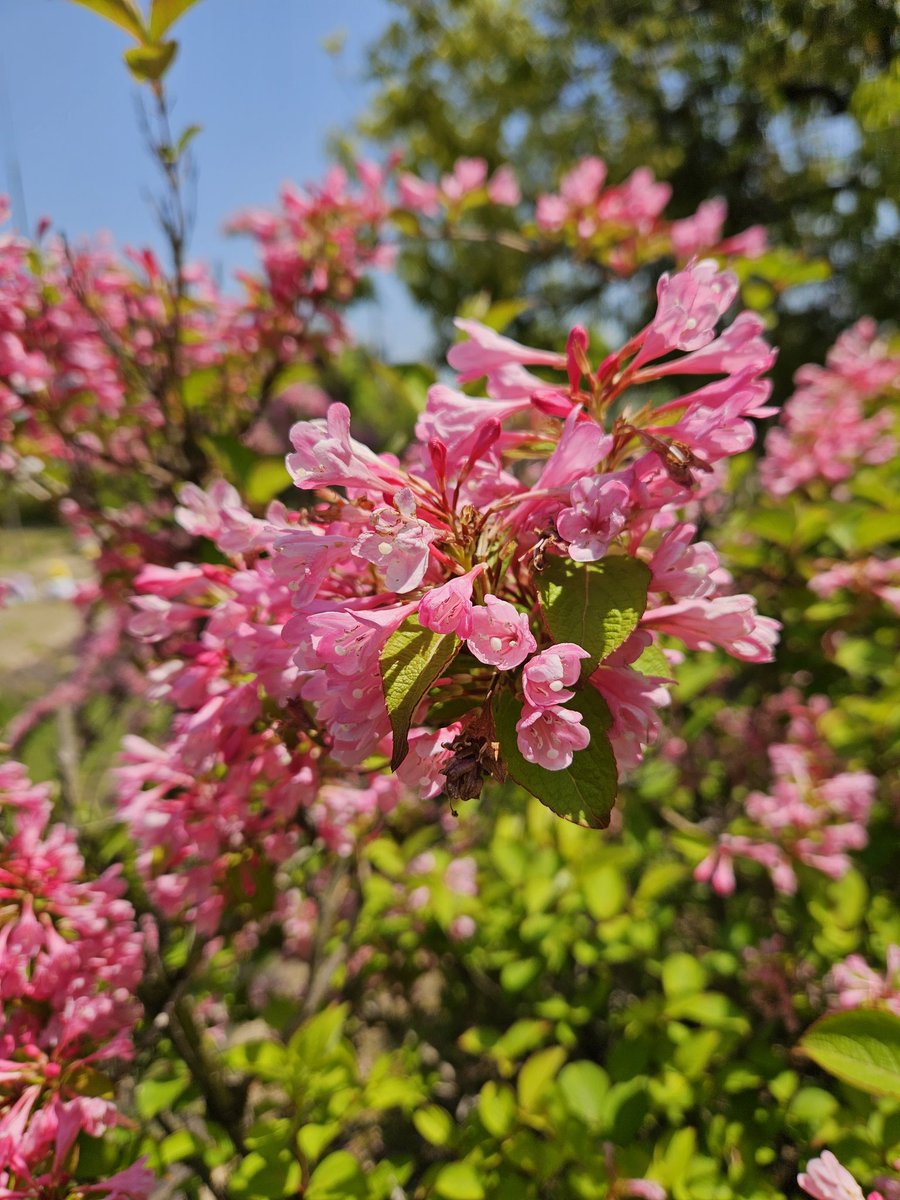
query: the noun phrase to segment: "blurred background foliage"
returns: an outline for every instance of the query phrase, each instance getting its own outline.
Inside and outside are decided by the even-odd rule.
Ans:
[[[768,228],[772,242],[830,262],[831,278],[807,286],[779,305],[777,339],[782,351],[777,377],[784,383],[801,362],[820,360],[837,331],[865,312],[881,320],[897,313],[900,258],[898,195],[900,152],[896,10],[890,0],[632,0],[625,5],[603,0],[393,0],[397,17],[370,51],[370,72],[377,94],[359,129],[387,146],[402,146],[412,167],[427,176],[450,168],[458,156],[484,156],[491,166],[513,162],[527,195],[544,188],[581,154],[605,158],[613,184],[642,164],[673,185],[672,214],[683,217],[709,196],[723,195],[729,206],[728,234],[760,222]],[[408,248],[399,270],[442,334],[466,297],[483,290],[495,300],[540,294],[542,308],[522,314],[514,328],[526,338],[543,316],[562,319],[576,309],[592,314],[618,290],[596,270],[576,273],[559,261],[524,256],[502,245],[453,243]]]

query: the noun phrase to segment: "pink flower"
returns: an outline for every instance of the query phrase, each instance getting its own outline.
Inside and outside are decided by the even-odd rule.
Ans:
[[[837,993],[832,1006],[838,1009],[851,1009],[863,1006],[883,1004],[900,1017],[900,945],[892,945],[887,948],[885,973],[879,976],[860,955],[850,955],[844,962],[834,965],[825,983]]]
[[[416,425],[416,434],[422,443],[437,439],[443,442],[448,452],[448,472],[452,473],[461,468],[484,427],[491,421],[502,421],[507,417],[530,407],[528,395],[506,400],[495,400],[468,396],[443,384],[436,384],[429,388],[426,408]]]
[[[611,543],[625,527],[630,493],[628,485],[620,479],[591,475],[577,480],[572,486],[570,494],[570,507],[566,508],[558,515],[556,523],[559,535],[568,545],[568,553],[574,560],[584,562],[596,561],[604,556]]]
[[[752,662],[769,662],[773,660],[781,622],[757,615],[754,599],[746,594],[713,598],[696,597],[671,605],[648,610],[641,621],[643,625],[655,628],[679,638],[691,649],[708,649],[719,646],[735,657]]]
[[[712,247],[719,241],[727,212],[726,202],[722,198],[718,197],[701,203],[695,213],[690,217],[672,222],[670,232],[674,252],[680,259],[689,259],[694,255]]]
[[[692,541],[697,531],[695,525],[686,524],[674,527],[663,536],[650,562],[652,573],[650,591],[667,593],[674,599],[690,598],[706,596],[715,590],[720,569],[718,555],[710,543]]]
[[[453,324],[467,334],[469,340],[455,344],[447,353],[447,360],[457,373],[461,383],[469,382],[491,373],[501,367],[511,363],[526,365],[542,365],[564,369],[566,365],[565,355],[526,347],[474,320],[457,318]]]
[[[483,186],[487,176],[487,161],[481,158],[468,158],[464,157],[457,160],[454,166],[452,174],[442,176],[441,191],[450,201],[457,201]]]
[[[515,174],[510,166],[504,165],[495,171],[488,184],[488,195],[492,203],[504,206],[515,206],[521,201],[521,194]]]
[[[563,770],[570,766],[575,752],[586,748],[590,741],[590,732],[582,723],[581,714],[576,711],[556,706],[533,708],[526,703],[516,727],[518,748],[526,760],[552,771]]]
[[[721,272],[715,260],[702,260],[671,276],[665,275],[660,278],[657,289],[658,303],[657,312],[647,329],[642,346],[635,361],[636,367],[674,350],[695,351],[713,342],[716,323],[733,301],[738,289],[738,280],[731,272]]]
[[[573,643],[559,643],[544,651],[528,661],[523,672],[523,688],[526,700],[534,709],[562,705],[573,697],[572,685],[578,682],[581,671],[580,660],[590,657],[588,651]]]
[[[471,601],[475,579],[485,571],[485,564],[479,564],[462,576],[455,577],[445,584],[431,590],[420,600],[418,612],[420,625],[437,633],[454,633],[464,639],[470,634],[473,608]]]
[[[371,518],[374,529],[361,534],[352,551],[353,555],[376,565],[383,573],[385,586],[391,591],[401,594],[411,591],[420,585],[427,569],[429,558],[429,547],[437,535],[435,530],[426,522],[417,518],[415,498],[409,488],[403,488],[394,496],[394,507],[381,506],[374,511]]]
[[[396,183],[398,196],[402,205],[408,209],[421,212],[427,216],[434,216],[439,210],[439,188],[435,185],[409,173],[404,172],[398,175]]]
[[[833,1153],[825,1149],[820,1156],[809,1161],[805,1172],[798,1175],[798,1185],[816,1200],[864,1200],[862,1189],[850,1173],[840,1163]]]
[[[387,485],[393,490],[406,485],[407,481],[399,470],[393,467],[385,457],[377,455],[362,444],[351,438],[349,432],[350,412],[346,405],[334,402],[330,407],[326,418],[296,423],[289,434],[295,451],[286,458],[288,471],[298,487],[308,490],[325,486],[339,486],[381,490]]]
[[[557,445],[548,459],[538,480],[537,487],[543,489],[562,487],[581,477],[593,472],[612,447],[612,438],[590,417],[583,413],[580,407],[575,407],[567,416]]]
[[[466,640],[470,651],[482,662],[507,671],[518,666],[538,647],[530,629],[527,615],[517,611],[512,604],[488,593],[483,606],[473,607],[471,614],[471,628]]]
[[[573,207],[586,207],[596,200],[606,178],[607,168],[603,160],[594,156],[589,156],[582,159],[562,177],[559,194]]]
[[[657,739],[661,726],[661,710],[669,705],[670,698],[665,679],[645,675],[626,666],[611,665],[609,660],[590,675],[590,682],[607,702],[612,718],[609,734],[618,765],[622,768],[636,765],[643,757],[642,747],[653,744]]]

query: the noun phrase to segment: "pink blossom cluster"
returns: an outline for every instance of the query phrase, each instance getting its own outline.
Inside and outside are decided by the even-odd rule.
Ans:
[[[498,206],[515,207],[521,201],[521,193],[515,173],[509,165],[503,165],[490,175],[487,161],[481,158],[471,157],[457,160],[452,171],[442,176],[438,183],[433,183],[408,172],[399,172],[396,182],[398,200],[403,208],[429,216],[436,216],[444,207],[452,212],[459,211],[466,201],[488,203]]]
[[[795,375],[796,390],[783,408],[779,425],[768,432],[760,468],[762,483],[774,496],[783,496],[819,481],[831,486],[849,478],[863,465],[887,462],[896,451],[896,441],[891,431],[895,415],[885,403],[877,404],[878,399],[900,387],[900,355],[878,336],[876,323],[865,317],[841,335],[828,354],[825,367],[807,363]]]
[[[134,994],[143,970],[143,943],[116,867],[90,880],[71,831],[61,825],[50,825],[51,809],[48,786],[31,784],[21,763],[0,764],[0,1138],[0,1194],[11,1198],[61,1195],[73,1177],[73,1146],[80,1133],[98,1137],[119,1121],[108,1067],[132,1056],[131,1032],[140,1008]],[[103,1183],[81,1188],[86,1192],[133,1200],[147,1197],[155,1180],[140,1163]]]
[[[819,697],[811,709],[792,704],[791,741],[772,744],[767,750],[772,778],[767,792],[751,791],[744,800],[744,814],[730,829],[720,835],[714,847],[695,869],[695,879],[710,884],[718,894],[729,895],[736,889],[734,863],[737,858],[757,862],[767,870],[776,889],[790,895],[797,890],[796,866],[802,864],[837,880],[851,867],[850,852],[864,848],[868,841],[867,824],[878,782],[868,771],[843,771],[815,729],[815,720],[826,708]]]
[[[154,649],[158,660],[148,673],[147,699],[166,702],[174,708],[171,735],[161,747],[133,734],[126,737],[116,774],[118,808],[138,848],[138,864],[153,902],[167,916],[188,919],[209,936],[243,899],[262,917],[255,900],[272,871],[315,837],[338,855],[349,855],[359,835],[395,807],[404,790],[398,778],[337,769],[324,758],[321,737],[299,700],[300,676],[281,628],[293,616],[291,587],[277,572],[283,560],[272,556],[273,545],[301,527],[301,517],[274,501],[263,518],[252,517],[233,487],[221,480],[206,490],[187,484],[181,491],[175,520],[191,535],[210,539],[230,561],[219,564],[181,563],[171,567],[145,566],[137,577],[129,628],[132,635]]]
[[[703,203],[691,217],[668,221],[663,214],[671,196],[671,185],[656,180],[648,168],[639,168],[620,184],[606,187],[607,165],[597,156],[581,158],[563,177],[557,193],[540,193],[534,207],[534,222],[540,241],[562,241],[583,256],[602,261],[620,275],[631,275],[641,264],[669,255],[683,264],[700,255],[758,257],[767,245],[765,230],[756,225],[733,237],[722,238],[728,207],[721,197]],[[430,218],[443,214],[452,219],[481,204],[515,208],[523,200],[515,174],[508,165],[501,166],[489,176],[488,162],[480,158],[458,159],[453,170],[435,183],[402,171],[395,180],[398,199],[403,208]]]
[[[863,596],[875,596],[900,615],[900,557],[884,560],[871,557],[854,562],[835,562],[828,565],[820,565],[818,572],[809,579],[808,587],[824,600],[842,589]]]
[[[799,1174],[797,1181],[800,1187],[815,1200],[883,1200],[879,1192],[873,1191],[866,1196],[858,1183],[832,1152],[825,1150],[819,1157],[809,1160],[805,1171]]]
[[[826,981],[826,985],[833,994],[832,1007],[838,1010],[852,1009],[863,1006],[883,1005],[900,1017],[900,945],[892,944],[887,947],[885,972],[879,975],[859,954],[850,955],[842,962],[833,967]]]
[[[283,628],[300,676],[299,695],[314,708],[335,759],[349,768],[391,750],[391,729],[380,673],[380,658],[390,638],[416,614],[420,627],[455,639],[456,660],[440,686],[441,697],[465,697],[467,713],[444,722],[423,701],[411,734],[422,750],[405,758],[400,775],[427,795],[440,791],[476,745],[485,762],[487,703],[496,689],[512,688],[524,698],[517,731],[521,755],[550,772],[567,768],[591,736],[577,709],[566,707],[576,688],[592,686],[610,706],[610,736],[621,766],[634,763],[657,732],[668,680],[634,665],[663,633],[694,649],[722,648],[746,661],[770,661],[779,623],[757,615],[751,597],[731,595],[713,546],[695,541],[696,527],[679,519],[679,508],[702,491],[715,464],[752,445],[752,416],[766,415],[769,386],[759,377],[773,361],[758,318],[744,311],[717,337],[716,326],[736,298],[737,279],[705,259],[659,281],[657,314],[625,347],[591,367],[585,330],[573,329],[564,354],[522,346],[473,321],[457,322],[468,337],[448,353],[460,385],[485,378],[486,396],[473,396],[444,384],[434,385],[404,462],[372,452],[350,435],[348,409],[335,404],[326,418],[294,425],[288,469],[297,487],[311,494],[309,519],[277,542],[276,574],[290,584],[295,615]],[[554,643],[540,615],[536,586],[547,555],[586,566],[619,555],[639,560],[648,570],[649,599],[637,627],[623,645],[598,663],[576,642]],[[663,381],[676,393],[679,375],[709,373],[715,380],[653,408],[646,404],[642,386]],[[563,382],[532,373],[534,367],[564,375]]]
[[[391,210],[385,187],[393,162],[384,167],[361,159],[354,167],[360,187],[354,188],[346,171],[338,166],[331,167],[320,184],[308,184],[303,190],[287,183],[281,191],[279,212],[262,209],[248,210],[229,220],[228,230],[251,235],[257,243],[264,274],[264,282],[248,275],[240,275],[261,317],[269,296],[277,312],[307,315],[310,328],[316,318],[326,324],[333,338],[343,340],[346,335],[338,311],[354,297],[364,275],[369,269],[390,268],[396,251],[386,238],[385,222]],[[309,336],[309,328],[283,331],[283,336],[297,343]]]
[[[184,535],[212,540],[225,561],[146,565],[137,572],[129,628],[154,654],[146,695],[174,708],[171,738],[161,747],[131,735],[117,773],[119,808],[139,848],[138,863],[154,903],[168,916],[185,916],[209,934],[309,837],[344,855],[410,792],[425,800],[453,790],[454,773],[474,756],[473,773],[482,776],[491,742],[489,694],[510,687],[522,698],[516,736],[523,757],[548,771],[563,770],[590,742],[590,731],[570,702],[589,687],[610,705],[610,737],[621,767],[636,761],[659,727],[669,680],[634,663],[664,633],[700,650],[720,646],[751,662],[770,659],[778,623],[757,615],[750,597],[732,596],[715,552],[677,512],[706,482],[710,465],[751,444],[750,415],[763,409],[769,388],[758,377],[773,359],[755,318],[743,313],[717,339],[714,326],[735,295],[734,278],[704,261],[661,283],[659,314],[626,348],[591,369],[584,331],[574,330],[566,354],[529,349],[470,321],[450,357],[462,381],[488,375],[484,398],[436,384],[403,463],[354,441],[344,405],[293,427],[288,470],[309,501],[300,514],[273,503],[263,518],[251,515],[232,486],[183,487],[174,517]],[[544,559],[566,560],[583,569],[617,554],[641,561],[649,585],[649,605],[625,644],[598,663],[576,642],[554,642],[541,619],[535,593]],[[447,636],[457,651],[435,693],[420,702],[396,776],[383,771],[394,750],[379,657],[390,636],[415,615],[421,629]],[[647,383],[705,370],[724,377],[652,410],[635,403],[610,421],[609,405]],[[562,373],[559,383],[531,373],[529,366]],[[453,700],[456,710],[445,719],[434,700]]]
[[[656,180],[648,168],[637,168],[622,184],[606,187],[607,169],[603,160],[593,155],[580,160],[562,178],[558,192],[538,196],[535,221],[542,233],[563,233],[572,243],[604,252],[611,267],[620,274],[630,273],[643,261],[667,252],[683,263],[703,253],[756,257],[766,249],[766,235],[762,226],[754,226],[735,237],[723,240],[722,234],[728,207],[721,197],[704,202],[691,217],[673,221],[664,220],[663,213],[672,193],[670,185]]]

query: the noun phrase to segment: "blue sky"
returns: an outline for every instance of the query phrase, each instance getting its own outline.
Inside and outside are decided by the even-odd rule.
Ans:
[[[271,203],[284,179],[301,182],[319,177],[328,162],[326,142],[330,132],[348,128],[367,103],[369,89],[363,78],[364,48],[386,25],[393,12],[386,0],[201,0],[175,28],[180,53],[166,80],[179,128],[197,122],[204,128],[193,144],[200,176],[192,256],[211,262],[225,274],[252,261],[246,242],[221,235],[223,219],[243,206]],[[137,114],[139,89],[131,81],[120,55],[130,43],[126,34],[70,0],[1,0],[0,5],[0,190],[12,196],[16,224],[32,226],[44,214],[71,238],[107,229],[120,243],[161,245],[146,194],[156,186],[155,171],[142,142]],[[395,281],[380,283],[380,303],[359,309],[352,322],[360,338],[373,342],[397,360],[425,353],[429,328]],[[340,30],[347,35],[339,55],[327,54],[322,41]]]

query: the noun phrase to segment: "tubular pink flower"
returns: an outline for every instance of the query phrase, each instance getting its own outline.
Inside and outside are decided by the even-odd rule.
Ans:
[[[442,634],[453,633],[462,638],[468,637],[471,630],[473,606],[471,601],[475,579],[485,572],[485,565],[481,563],[465,574],[453,578],[446,583],[426,593],[419,602],[418,614],[420,623],[426,628]]]
[[[642,626],[655,628],[679,638],[691,649],[708,649],[719,646],[735,657],[752,662],[769,662],[773,660],[781,623],[772,619],[757,615],[754,599],[746,594],[711,598],[698,597],[648,610],[642,619]]]
[[[582,723],[581,714],[576,711],[556,706],[533,708],[526,703],[516,727],[518,748],[526,760],[551,771],[563,770],[571,765],[575,752],[586,748],[590,741],[590,732]]]
[[[456,372],[461,383],[469,382],[491,373],[506,364],[539,365],[564,369],[566,365],[566,355],[527,347],[499,334],[475,320],[458,318],[454,322],[457,328],[468,334],[468,340],[456,344],[448,351],[447,360]]]
[[[429,547],[437,535],[435,530],[426,522],[415,517],[416,504],[412,493],[407,487],[396,493],[393,507],[381,506],[374,511],[371,518],[373,529],[362,534],[352,549],[352,554],[377,566],[383,572],[385,585],[391,591],[401,594],[414,590],[423,580],[429,561]]]
[[[674,527],[663,536],[649,563],[652,571],[650,591],[669,594],[674,600],[708,596],[716,589],[717,574],[720,570],[718,554],[709,542],[692,542],[697,530],[695,525],[687,524]]]
[[[579,681],[581,670],[581,660],[590,657],[588,651],[573,643],[559,643],[540,653],[527,662],[523,671],[523,690],[527,703],[534,708],[541,708],[562,705],[574,696],[572,686]]]
[[[658,305],[657,312],[646,331],[641,348],[633,364],[638,367],[673,350],[692,351],[698,350],[713,341],[715,326],[734,299],[738,288],[737,278],[731,272],[721,272],[713,259],[702,260],[671,276],[665,275],[660,278],[657,289]]]
[[[864,1200],[862,1189],[850,1173],[840,1163],[832,1152],[825,1150],[819,1157],[811,1160],[807,1163],[806,1171],[798,1175],[798,1185],[815,1200]]]
[[[507,670],[517,667],[538,647],[530,629],[527,615],[519,612],[513,605],[493,595],[487,594],[483,605],[473,607],[470,617],[471,622],[470,631],[466,638],[469,649],[483,663]]]
[[[492,203],[502,206],[516,206],[521,200],[521,193],[515,173],[509,165],[503,165],[495,171],[488,184],[488,196]]]
[[[570,493],[570,506],[559,513],[555,522],[560,539],[568,543],[568,553],[574,560],[584,562],[597,561],[605,555],[611,543],[625,527],[630,496],[630,488],[623,480],[596,475],[582,477],[573,484]]]
[[[329,486],[352,487],[380,491],[387,487],[392,491],[405,486],[408,482],[403,473],[385,459],[350,437],[350,412],[346,405],[336,403],[331,405],[326,418],[299,422],[292,427],[290,435],[294,451],[286,457],[287,469],[297,487],[307,489]]]
[[[727,213],[727,204],[720,196],[701,203],[692,216],[673,222],[670,231],[673,249],[678,257],[686,260],[719,242]]]

